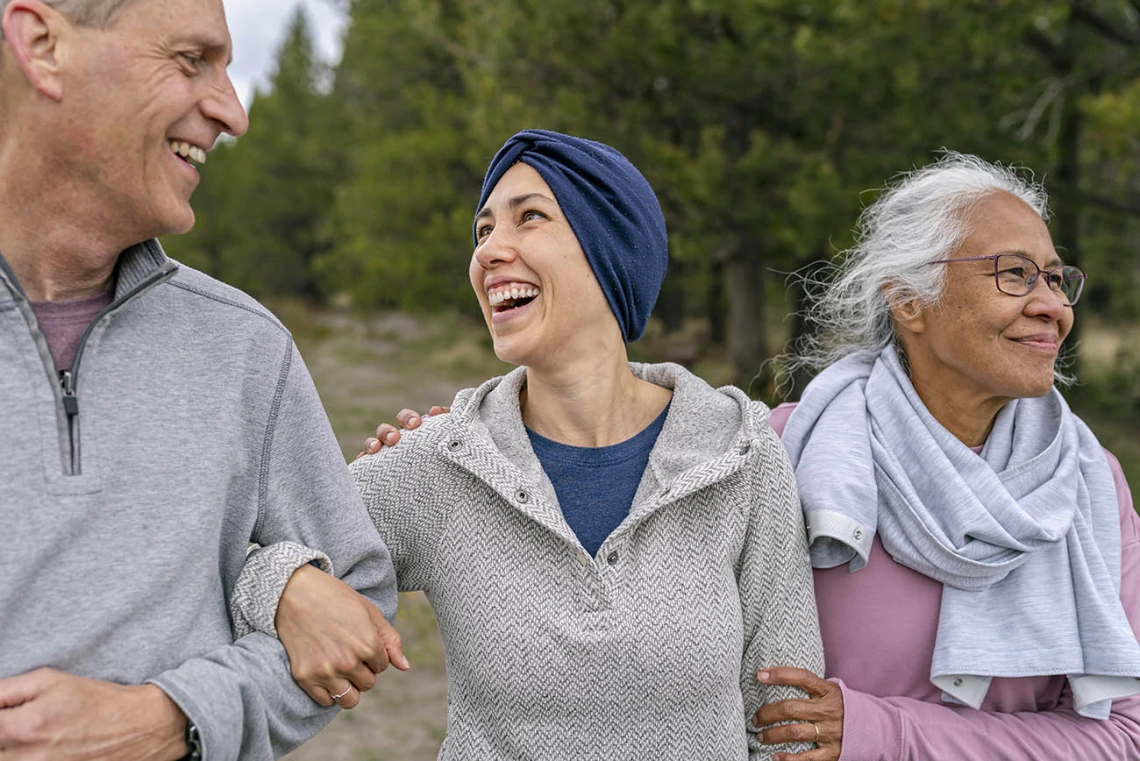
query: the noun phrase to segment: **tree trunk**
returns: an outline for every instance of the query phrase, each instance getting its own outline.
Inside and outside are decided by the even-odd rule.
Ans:
[[[725,275],[725,267],[723,261],[717,260],[712,264],[712,273],[706,307],[709,326],[709,340],[712,345],[719,346],[725,346],[727,339],[726,308],[724,291]]]
[[[735,381],[745,391],[762,393],[765,389],[748,389],[761,369],[761,365],[768,355],[761,279],[762,265],[756,246],[745,240],[727,260],[724,267],[724,280],[727,297],[727,347]]]
[[[661,320],[666,333],[673,333],[681,329],[684,323],[686,306],[685,275],[684,266],[678,262],[672,262],[669,267],[669,273],[664,282],[653,313]]]

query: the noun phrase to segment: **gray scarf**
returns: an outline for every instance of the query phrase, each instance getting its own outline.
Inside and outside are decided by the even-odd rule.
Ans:
[[[1113,699],[1140,693],[1140,650],[1119,600],[1121,545],[1118,502],[1110,466],[1095,436],[1070,410],[1056,388],[1043,398],[1013,400],[1000,411],[980,456],[953,436],[930,414],[915,391],[892,346],[872,360],[849,356],[828,368],[809,384],[782,437],[796,473],[816,567],[829,568],[848,562],[853,573],[865,566],[876,531],[888,553],[899,563],[945,584],[930,678],[947,700],[980,708],[992,678],[1067,674],[1078,714],[1106,720]]]

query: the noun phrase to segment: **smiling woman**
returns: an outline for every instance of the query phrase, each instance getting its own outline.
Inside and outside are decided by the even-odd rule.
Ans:
[[[429,419],[397,448],[354,462],[353,474],[392,557],[402,590],[425,590],[440,623],[447,661],[449,709],[442,759],[576,758],[763,759],[780,747],[762,744],[751,721],[760,706],[781,698],[806,697],[800,689],[761,681],[758,673],[775,665],[798,666],[810,674],[795,683],[813,694],[839,690],[809,673],[823,668],[800,509],[785,456],[768,422],[768,410],[735,388],[714,389],[676,364],[636,365],[628,361],[627,344],[642,334],[668,263],[665,223],[657,198],[641,173],[613,147],[537,129],[512,136],[490,163],[476,211],[470,280],[499,357],[518,366],[511,374],[458,393],[450,414]],[[376,681],[360,664],[371,657],[366,602],[331,577],[309,567],[295,571],[280,549],[272,546],[251,557],[235,598],[235,619],[281,635],[300,683],[317,699],[351,701]],[[807,750],[819,736],[801,731],[784,750]],[[330,669],[330,649],[347,655]]]
[[[826,367],[807,387],[798,405],[784,405],[772,413],[796,472],[809,531],[828,675],[842,686],[842,708],[824,719],[844,726],[842,760],[919,759],[926,761],[1105,761],[1140,757],[1140,525],[1119,465],[1054,388],[1059,350],[1073,324],[1085,274],[1061,261],[1047,232],[1044,190],[1011,171],[970,156],[949,154],[936,164],[903,177],[864,212],[857,248],[847,252],[834,280],[822,288],[812,314],[821,332],[796,361]],[[820,721],[821,717],[793,703],[763,709],[766,720]]]

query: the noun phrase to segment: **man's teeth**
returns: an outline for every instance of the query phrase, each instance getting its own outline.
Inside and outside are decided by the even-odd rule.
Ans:
[[[203,149],[185,142],[177,141],[168,141],[171,148],[176,154],[197,164],[204,164],[206,161],[206,153]]]
[[[526,298],[532,298],[537,296],[540,291],[536,288],[527,286],[519,287],[518,286],[495,291],[488,294],[489,305],[493,307],[499,305],[508,300],[516,300]]]

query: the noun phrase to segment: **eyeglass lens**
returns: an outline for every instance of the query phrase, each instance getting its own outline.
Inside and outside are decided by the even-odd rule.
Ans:
[[[1079,297],[1084,284],[1084,275],[1078,268],[1071,266],[1064,266],[1045,272],[1032,259],[1016,254],[1002,254],[995,259],[995,276],[999,290],[1010,295],[1021,296],[1028,294],[1036,284],[1038,276],[1045,274],[1048,287],[1064,296],[1068,304],[1074,304]]]

